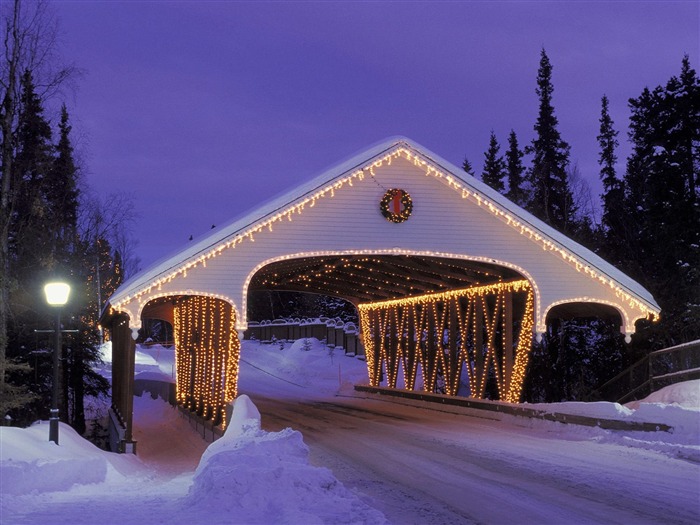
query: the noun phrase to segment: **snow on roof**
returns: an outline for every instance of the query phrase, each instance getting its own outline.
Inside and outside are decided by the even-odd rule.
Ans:
[[[651,310],[658,314],[660,308],[649,291],[615,267],[588,249],[569,238],[518,206],[487,185],[446,160],[406,137],[396,136],[385,140],[355,154],[349,158],[293,189],[277,196],[224,225],[191,242],[182,249],[160,260],[122,284],[110,298],[109,303],[113,305],[147,289],[158,279],[176,272],[185,265],[201,258],[216,247],[237,237],[263,222],[293,206],[353,172],[361,170],[396,150],[403,149],[433,165],[459,184],[491,201],[519,222],[563,249],[575,255],[577,259],[600,275],[605,275]]]

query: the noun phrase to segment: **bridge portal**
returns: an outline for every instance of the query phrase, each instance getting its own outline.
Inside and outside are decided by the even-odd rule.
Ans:
[[[240,342],[247,325],[247,295],[254,290],[280,290],[309,292],[341,297],[355,304],[360,316],[360,335],[365,347],[370,385],[384,379],[389,385],[434,391],[438,384],[448,394],[519,401],[533,337],[541,337],[551,312],[615,314],[622,332],[629,338],[637,320],[657,317],[660,309],[649,292],[601,258],[527,213],[487,186],[412,141],[399,137],[374,146],[280,197],[187,245],[182,251],[125,282],[109,300],[102,322],[112,332],[114,364],[112,418],[120,449],[126,450],[131,437],[134,338],[143,318],[156,317],[173,322],[177,347],[177,401],[218,425],[226,426],[224,406],[236,396]]]

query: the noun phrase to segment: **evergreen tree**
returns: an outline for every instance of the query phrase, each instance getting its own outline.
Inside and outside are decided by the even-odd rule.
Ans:
[[[44,116],[44,110],[35,89],[31,72],[27,69],[22,76],[22,89],[17,138],[17,151],[13,167],[18,177],[18,200],[11,227],[12,235],[11,249],[15,258],[22,260],[22,265],[18,267],[28,272],[38,272],[45,264],[41,262],[48,256],[53,257],[53,248],[49,242],[50,234],[49,230],[52,225],[49,209],[47,185],[52,168],[54,151],[51,128]]]
[[[17,279],[12,272],[13,250],[17,250],[18,241],[16,237],[19,224],[18,201],[20,197],[20,173],[16,166],[18,138],[19,114],[23,105],[23,72],[28,71],[42,71],[39,82],[45,89],[54,92],[75,70],[71,67],[63,67],[55,62],[56,28],[52,11],[45,2],[25,2],[16,0],[0,2],[0,96],[0,325],[0,417],[9,409],[21,406],[28,398],[21,396],[21,389],[6,382],[7,373],[15,373],[16,367],[8,359],[10,321],[12,317],[10,294],[17,286]],[[26,174],[27,165],[22,167]]]
[[[533,192],[527,207],[532,213],[552,226],[565,233],[573,228],[576,211],[571,190],[568,185],[567,172],[569,162],[570,146],[561,138],[558,128],[558,120],[554,112],[553,103],[552,66],[544,49],[542,49],[540,64],[538,72],[536,92],[539,98],[539,115],[534,128],[536,136],[525,152],[533,155],[532,167],[528,172],[528,179]]]
[[[12,279],[13,285],[10,290],[11,315],[7,325],[7,357],[16,363],[21,363],[26,367],[32,363],[35,372],[33,382],[28,376],[10,372],[9,381],[16,384],[23,383],[35,394],[34,400],[35,406],[49,406],[51,380],[45,380],[51,371],[47,363],[40,363],[36,357],[31,363],[28,352],[32,347],[33,329],[52,327],[50,312],[37,308],[45,303],[40,294],[42,281],[55,260],[55,247],[51,242],[49,209],[47,199],[46,184],[52,168],[54,152],[51,127],[45,118],[43,106],[35,90],[31,71],[27,70],[22,74],[14,157],[12,163],[15,187],[14,211],[10,218],[8,276]],[[60,413],[65,413],[64,396],[58,399]],[[58,376],[62,377],[62,361],[59,361]],[[17,414],[13,412],[13,419],[22,421]]]
[[[631,363],[625,359],[627,353],[626,344],[615,319],[581,318],[570,320],[554,319],[548,326],[548,330],[543,336],[543,343],[534,345],[531,356],[531,361],[524,387],[524,399],[529,402],[589,401],[595,389],[616,375]]]
[[[70,133],[72,128],[69,124],[69,117],[65,104],[61,109],[61,116],[59,124],[59,140],[56,146],[57,155],[53,163],[53,168],[46,186],[47,198],[49,206],[49,216],[51,223],[55,225],[57,229],[55,235],[58,242],[62,245],[64,250],[72,243],[76,242],[78,211],[78,198],[79,192],[77,188],[78,170],[73,157],[73,149],[70,139]]]
[[[98,323],[102,305],[97,304],[92,285],[97,268],[93,258],[90,244],[80,239],[78,235],[78,170],[73,158],[73,148],[71,143],[68,113],[64,104],[62,108],[59,126],[59,139],[51,178],[47,186],[49,207],[54,223],[53,238],[58,256],[57,263],[65,268],[64,273],[70,272],[74,286],[73,296],[70,307],[73,313],[73,327],[79,331],[67,341],[66,350],[67,388],[65,393],[68,403],[66,415],[69,423],[82,435],[86,429],[84,402],[86,395],[96,396],[107,392],[109,385],[94,369],[100,361]],[[100,263],[109,268],[113,263],[108,243]],[[103,297],[108,297],[115,288],[105,288]],[[105,283],[111,284],[109,277]],[[107,271],[107,276],[111,276],[111,272]]]
[[[504,181],[506,174],[506,167],[502,156],[499,155],[500,146],[494,132],[491,131],[488,151],[484,155],[485,159],[482,176],[482,181],[500,193],[504,193],[505,189]]]
[[[462,169],[468,174],[472,176],[474,176],[474,171],[470,162],[466,156],[462,164]]]
[[[606,252],[608,256],[613,255],[614,250],[617,243],[611,242],[611,238],[619,236],[624,222],[624,216],[621,204],[623,201],[624,193],[622,182],[617,176],[616,167],[617,160],[616,149],[619,144],[617,137],[618,133],[614,128],[614,124],[609,112],[609,99],[604,95],[601,100],[601,106],[600,129],[597,138],[600,148],[599,158],[598,162],[600,166],[600,178],[603,184],[604,192],[602,196],[603,206],[602,227],[605,238]]]
[[[514,130],[511,130],[508,141],[508,149],[505,154],[506,168],[508,183],[508,190],[505,196],[510,200],[519,206],[525,206],[527,201],[527,196],[523,187],[524,181],[523,175],[525,171],[522,161],[524,154],[520,149],[518,143],[517,136]]]
[[[700,264],[700,200],[698,179],[700,171],[700,82],[687,57],[683,58],[681,75],[654,89],[644,89],[639,98],[629,100],[631,112],[629,137],[634,149],[628,159],[624,182],[624,208],[626,229],[616,233],[616,240],[628,256],[622,261],[626,271],[647,287],[658,301],[662,311],[661,321],[644,332],[650,349],[675,344],[700,337]]]
[[[88,244],[82,242],[77,233],[78,201],[79,194],[77,182],[78,170],[74,161],[67,110],[63,106],[58,127],[59,139],[56,145],[51,144],[52,129],[43,116],[43,106],[34,92],[31,75],[28,71],[23,77],[22,105],[19,116],[17,155],[14,164],[20,176],[11,268],[17,284],[12,296],[13,313],[9,334],[8,356],[33,366],[33,378],[24,378],[37,395],[34,402],[13,413],[13,419],[20,423],[27,423],[46,415],[53,383],[53,369],[50,357],[53,351],[52,339],[37,340],[33,329],[53,326],[54,313],[45,305],[40,289],[47,278],[57,275],[71,282],[71,298],[62,315],[64,328],[76,329],[78,333],[64,336],[57,373],[60,389],[58,404],[61,420],[72,425],[80,434],[86,430],[84,406],[85,396],[107,392],[109,384],[93,370],[99,362],[98,310],[94,297],[88,296],[95,267]],[[39,344],[32,356],[28,351]]]

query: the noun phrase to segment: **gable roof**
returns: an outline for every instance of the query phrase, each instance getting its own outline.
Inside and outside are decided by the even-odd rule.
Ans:
[[[398,151],[413,159],[415,164],[427,166],[428,171],[443,178],[452,186],[499,214],[546,248],[559,251],[564,258],[610,286],[618,286],[632,300],[641,304],[647,309],[657,314],[660,308],[650,293],[638,283],[591,251],[556,230],[513,203],[481,181],[467,174],[461,169],[405,137],[392,137],[358,153],[293,189],[278,196],[224,225],[191,242],[182,249],[162,259],[122,284],[111,297],[109,303],[114,304],[143,293],[162,280],[169,280],[226,248],[241,242],[272,222],[302,209],[306,203],[322,197],[328,192],[339,188],[352,177],[381,164],[381,159],[385,159]]]

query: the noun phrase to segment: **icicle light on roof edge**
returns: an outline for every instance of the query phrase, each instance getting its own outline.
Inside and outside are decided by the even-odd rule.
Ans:
[[[403,145],[398,145],[380,158],[374,160],[344,177],[337,179],[314,193],[301,198],[281,211],[262,219],[248,228],[221,242],[206,252],[185,262],[166,275],[157,278],[134,293],[127,295],[112,306],[113,310],[128,313],[125,306],[134,300],[139,300],[153,290],[160,290],[161,286],[179,277],[187,278],[187,272],[199,266],[206,267],[207,261],[220,255],[226,250],[234,248],[245,241],[255,242],[255,236],[266,229],[272,233],[274,223],[285,220],[292,221],[295,214],[301,214],[307,207],[312,208],[320,198],[335,197],[335,192],[347,186],[353,186],[353,182],[363,180],[367,173],[374,176],[375,170],[392,163],[393,159],[404,158],[415,166],[424,169],[426,176],[432,176],[443,181],[451,188],[460,193],[462,198],[486,209],[510,227],[537,244],[545,251],[555,252],[566,262],[577,270],[612,290],[616,296],[631,307],[640,311],[643,317],[656,318],[659,312],[630,294],[614,280],[582,260],[566,249],[517,218],[490,199],[468,187],[451,175],[445,173],[440,169]]]

